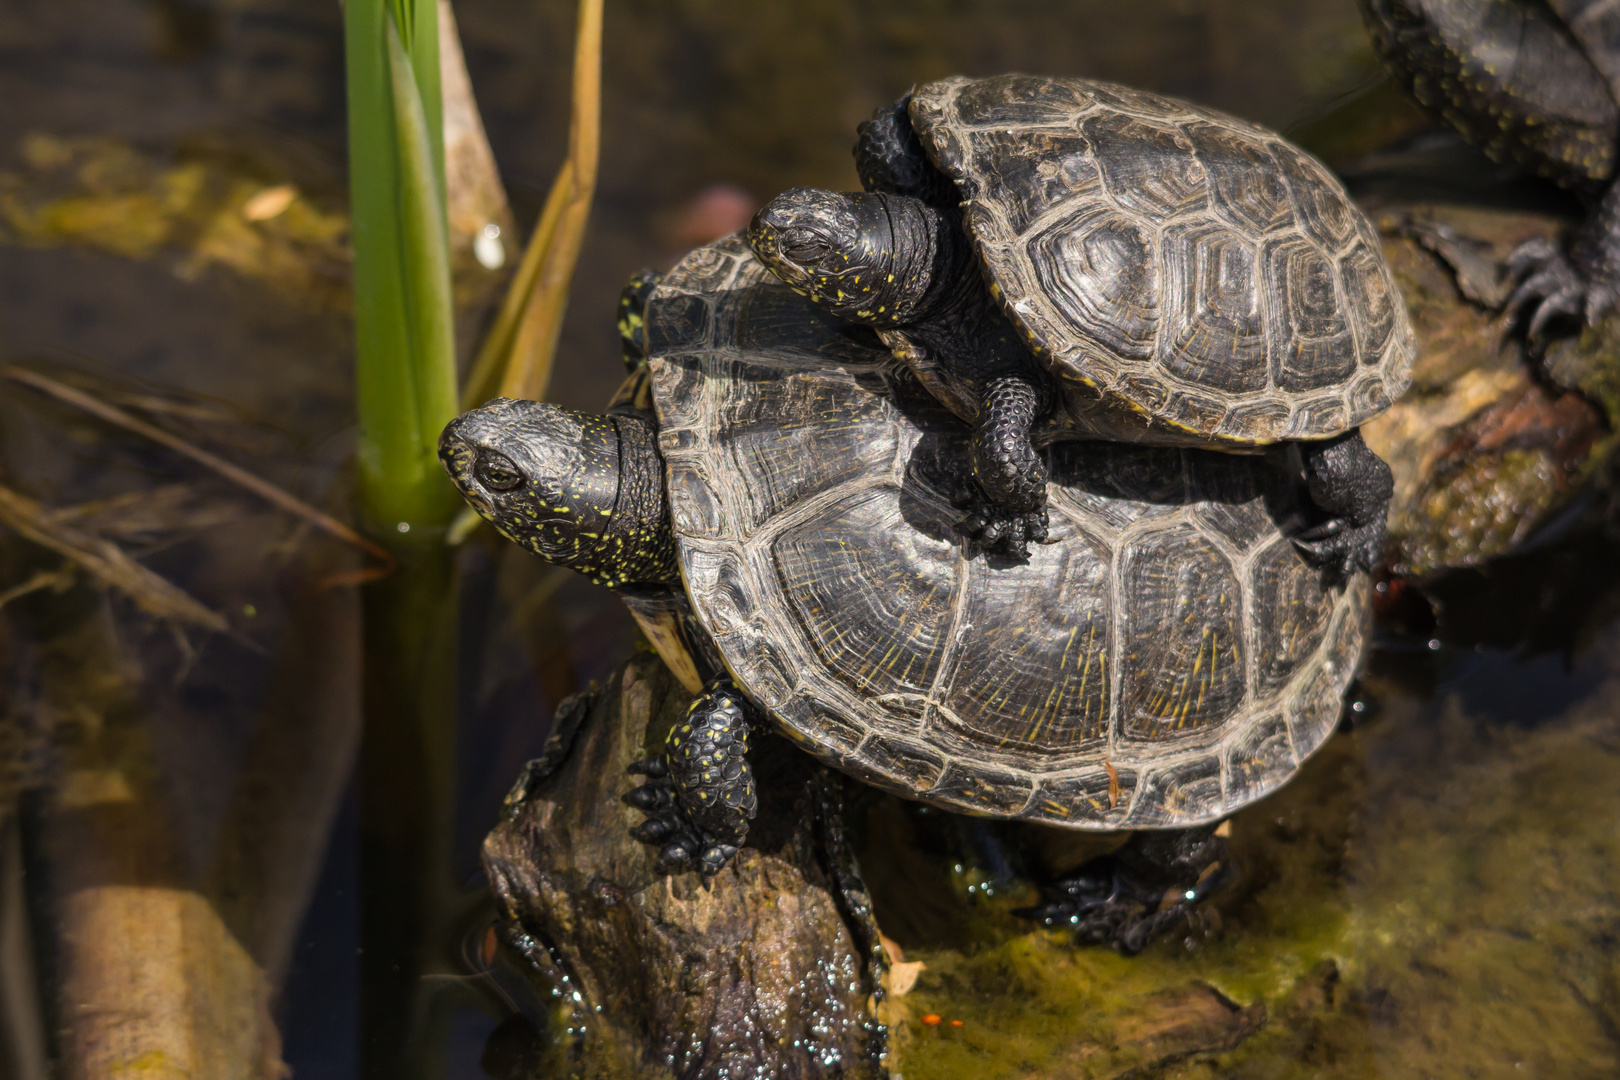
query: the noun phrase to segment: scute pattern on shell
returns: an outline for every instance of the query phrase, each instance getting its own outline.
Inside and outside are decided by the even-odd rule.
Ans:
[[[912,122],[938,167],[958,182],[967,224],[1003,305],[1034,351],[1084,387],[1123,399],[1159,424],[1217,442],[1240,445],[1334,436],[1385,409],[1409,385],[1416,340],[1370,224],[1325,167],[1269,131],[1211,110],[1126,87],[1088,80],[1009,75],[981,79],[953,78],[923,86],[911,99]]]
[[[1073,443],[1055,447],[1049,501],[1053,543],[1036,546],[1027,564],[994,564],[964,553],[930,463],[966,453],[967,431],[910,380],[870,331],[836,322],[777,282],[735,237],[693,253],[670,273],[649,302],[650,376],[684,579],[694,612],[739,684],[797,744],[824,761],[876,785],[950,809],[1091,829],[1182,826],[1216,819],[1280,786],[1333,729],[1364,644],[1367,583],[1360,575],[1343,588],[1327,588],[1280,531],[1277,518],[1297,508],[1297,493],[1260,459],[1198,450]]]

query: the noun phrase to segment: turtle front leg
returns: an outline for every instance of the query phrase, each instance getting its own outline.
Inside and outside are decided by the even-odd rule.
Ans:
[[[1386,538],[1388,504],[1393,492],[1393,477],[1388,465],[1366,445],[1357,429],[1335,439],[1301,444],[1307,483],[1313,502],[1328,515],[1326,520],[1294,537],[1295,545],[1310,561],[1345,578],[1359,569],[1371,571],[1378,562]]]
[[[645,776],[647,781],[624,796],[624,802],[647,813],[647,819],[630,831],[633,839],[660,847],[656,868],[662,874],[695,868],[708,881],[728,864],[743,842],[757,809],[757,796],[747,755],[750,730],[758,720],[757,710],[728,677],[712,680],[668,735],[663,754],[633,763],[628,771]]]
[[[879,107],[870,119],[857,126],[857,143],[854,150],[856,168],[865,191],[895,194],[916,198],[934,207],[955,207],[961,202],[955,183],[931,165],[910,122],[908,108],[911,97],[909,93],[892,105]]]
[[[1231,878],[1226,841],[1216,825],[1137,833],[1114,853],[1088,861],[1072,875],[1041,887],[1042,902],[1014,913],[1052,928],[1068,928],[1079,944],[1107,945],[1128,956],[1139,952],[1158,935],[1182,923],[1203,899]]]
[[[1027,558],[1027,542],[1043,542],[1047,537],[1046,489],[1049,473],[1044,455],[1037,451],[1031,440],[1031,426],[1046,404],[1041,385],[1024,374],[1007,374],[986,381],[972,452],[973,477],[988,500],[973,507],[960,527],[987,547],[998,547],[1017,558]]]

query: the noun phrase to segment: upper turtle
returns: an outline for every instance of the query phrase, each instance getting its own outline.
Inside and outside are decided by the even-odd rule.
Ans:
[[[1272,443],[1297,451],[1318,519],[1294,539],[1310,560],[1343,576],[1375,566],[1384,542],[1393,475],[1359,435],[1359,422],[1383,408],[1408,384],[1414,339],[1371,227],[1321,165],[1274,136],[1204,109],[1109,84],[1015,76],[933,83],[861,125],[855,158],[867,193],[842,193],[795,187],[768,202],[749,224],[748,244],[771,273],[836,317],[869,326],[940,402],[972,427],[972,487],[959,529],[977,542],[1020,559],[1048,536],[1046,447],[1056,442],[1097,440],[1248,451]]]
[[[956,183],[963,217],[991,287],[1008,316],[1061,380],[1122,400],[1156,424],[1219,442],[1246,444],[1325,438],[1354,427],[1385,408],[1409,385],[1415,340],[1373,228],[1325,166],[1271,132],[1209,109],[1143,91],[1092,80],[1009,75],[978,79],[956,77],[922,86],[909,98],[909,120],[931,164]]]

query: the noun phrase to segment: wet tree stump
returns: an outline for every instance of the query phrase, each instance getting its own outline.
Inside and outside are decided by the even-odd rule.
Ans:
[[[884,1032],[871,1016],[875,974],[856,898],[839,886],[837,794],[843,783],[773,736],[759,739],[753,758],[762,803],[745,848],[708,888],[693,874],[655,874],[653,849],[631,839],[627,832],[642,818],[620,799],[637,782],[625,768],[657,747],[692,699],[655,655],[642,654],[620,666],[600,691],[565,703],[546,754],[530,766],[508,800],[508,816],[485,841],[484,859],[510,944],[557,983],[563,1001],[573,1075],[591,1077],[880,1077]],[[516,1075],[547,1075],[518,1068]]]

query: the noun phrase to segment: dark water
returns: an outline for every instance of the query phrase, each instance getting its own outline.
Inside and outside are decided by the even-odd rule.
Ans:
[[[961,1035],[919,1027],[907,1076],[1025,1075],[1107,1012],[1099,986],[1137,994],[1196,977],[1240,1002],[1265,997],[1284,1019],[1227,1056],[1167,1067],[1172,1076],[1608,1076],[1620,1071],[1615,708],[1620,705],[1619,552],[1600,497],[1589,515],[1534,551],[1435,582],[1436,621],[1391,620],[1366,668],[1363,715],[1284,794],[1241,816],[1252,876],[1210,924],[1141,958],[1027,956],[991,907],[985,949],[965,954],[925,935],[910,943],[931,963],[911,1011],[967,1016]],[[359,1075],[358,834],[350,771],[357,728],[352,593],[318,583],[353,563],[342,548],[173,454],[9,381],[0,392],[0,483],[52,507],[88,507],[80,521],[227,618],[231,632],[172,631],[11,531],[0,532],[0,593],[45,575],[40,588],[5,603],[0,649],[9,669],[0,704],[4,1055],[5,1066],[32,1080],[65,1022],[50,1003],[69,971],[54,931],[120,925],[46,900],[136,886],[169,903],[191,889],[222,897],[223,933],[199,916],[149,913],[124,935],[188,927],[167,954],[203,949],[228,973],[238,946],[264,971],[284,1058],[299,1080]],[[322,0],[8,0],[0,20],[0,356],[140,409],[311,502],[343,510],[353,436],[342,226],[344,195],[340,7]],[[1351,0],[1124,0],[751,4],[630,0],[608,3],[601,186],[562,344],[553,400],[592,409],[619,380],[612,305],[629,271],[663,265],[790,183],[854,186],[847,150],[855,122],[914,83],[947,74],[1023,70],[1105,77],[1193,98],[1292,132],[1334,161],[1411,131],[1412,119],[1380,81]],[[634,646],[631,620],[608,594],[484,544],[463,551],[454,877],[468,914],[430,966],[445,990],[444,1075],[481,1077],[478,1058],[511,993],[481,973],[478,847],[518,766],[537,751],[557,701],[603,675]],[[518,219],[532,221],[563,148],[572,6],[552,0],[463,0],[456,5],[473,82]],[[297,187],[295,208],[251,236],[238,221],[245,197],[285,182]],[[286,816],[268,873],[232,847],[267,812]],[[1341,1006],[1315,1017],[1297,989],[1325,959],[1334,963]],[[129,987],[165,977],[130,960]],[[202,1051],[180,1075],[219,1076]],[[130,825],[122,806],[158,807]]]

